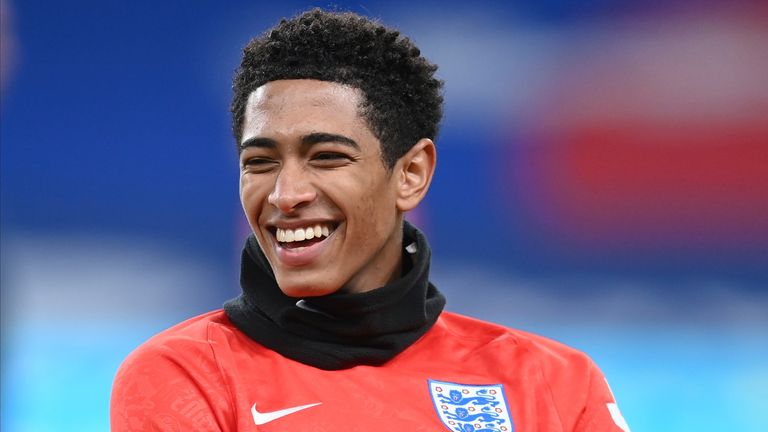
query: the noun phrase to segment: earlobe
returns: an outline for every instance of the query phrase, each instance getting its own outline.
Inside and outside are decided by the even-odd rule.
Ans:
[[[398,197],[397,202],[398,210],[405,212],[411,210],[417,206],[427,193],[433,176],[436,164],[436,149],[432,140],[425,138],[420,140],[400,159],[396,165],[398,171]]]

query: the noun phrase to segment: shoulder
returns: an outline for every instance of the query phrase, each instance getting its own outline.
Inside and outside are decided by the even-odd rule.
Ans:
[[[155,335],[129,354],[117,371],[112,387],[111,414],[113,430],[149,430],[156,423],[171,422],[182,425],[190,424],[193,430],[213,430],[212,425],[226,423],[226,413],[231,411],[231,396],[212,346],[211,332],[219,328],[231,325],[222,311],[218,310],[189,319]]]
[[[476,345],[480,345],[493,352],[497,356],[502,356],[512,364],[530,366],[536,368],[545,380],[555,387],[560,383],[568,383],[569,386],[581,381],[585,386],[597,369],[590,357],[583,352],[553,339],[529,332],[511,328],[450,312],[446,312],[441,315],[442,325],[455,337],[461,338],[474,339]]]
[[[562,423],[568,426],[567,430],[587,431],[592,430],[617,430],[617,424],[627,425],[621,418],[610,390],[601,371],[588,355],[581,351],[549,338],[525,331],[511,328],[452,313],[446,312],[441,317],[442,325],[456,338],[474,338],[474,346],[480,348],[473,351],[473,355],[493,356],[504,374],[513,376],[512,381],[519,383],[521,387],[537,387],[545,396],[542,400],[549,400],[558,412]]]
[[[178,367],[190,366],[190,362],[194,362],[194,369],[207,368],[211,366],[209,359],[213,361],[209,339],[209,326],[221,320],[222,311],[213,311],[186,320],[167,329],[155,335],[143,343],[128,355],[119,368],[116,378],[116,384],[129,380],[134,381],[141,378],[156,379],[159,373],[170,373]]]
[[[122,365],[125,366],[136,362],[156,360],[156,358],[175,354],[183,354],[197,355],[210,350],[210,337],[211,327],[228,326],[229,324],[223,311],[216,310],[193,317],[175,325],[153,336],[131,352]]]
[[[562,364],[584,363],[589,361],[589,357],[582,352],[556,340],[523,330],[506,327],[501,325],[450,312],[444,312],[441,316],[441,321],[447,330],[456,337],[479,339],[491,344],[499,344],[513,346],[519,350],[523,350],[537,359],[553,363],[553,365]]]
[[[143,343],[128,355],[119,368],[118,377],[128,372],[140,373],[144,369],[148,368],[152,371],[160,370],[159,365],[167,363],[194,369],[205,369],[214,368],[215,358],[213,347],[217,334],[236,331],[222,310],[218,309],[190,318],[156,334]]]
[[[143,344],[149,346],[165,343],[177,343],[186,340],[190,340],[207,339],[210,327],[230,327],[232,326],[222,309],[217,309],[185,320],[155,335]]]

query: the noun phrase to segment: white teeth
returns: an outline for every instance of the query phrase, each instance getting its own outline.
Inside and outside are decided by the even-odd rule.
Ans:
[[[331,232],[331,228],[326,225],[321,225],[317,225],[304,228],[292,229],[285,229],[277,228],[275,236],[276,236],[278,242],[282,242],[287,243],[296,241],[300,241],[329,236]]]

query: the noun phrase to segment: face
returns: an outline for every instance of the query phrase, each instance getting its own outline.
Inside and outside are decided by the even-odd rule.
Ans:
[[[278,285],[285,294],[295,297],[326,295],[336,291],[363,292],[380,287],[399,275],[402,243],[402,214],[397,205],[397,178],[382,162],[380,144],[358,113],[362,95],[356,90],[339,84],[314,80],[281,80],[268,83],[255,90],[249,97],[245,113],[240,156],[240,196],[247,219],[275,274]]]

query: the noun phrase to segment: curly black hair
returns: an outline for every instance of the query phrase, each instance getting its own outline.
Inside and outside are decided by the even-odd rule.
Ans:
[[[353,13],[339,13],[313,9],[289,20],[284,19],[275,27],[249,42],[245,48],[242,62],[233,79],[233,99],[231,107],[234,134],[237,144],[241,141],[245,107],[250,93],[267,82],[284,79],[314,79],[347,85],[360,90],[363,96],[360,112],[372,132],[381,142],[383,163],[389,168],[421,138],[436,139],[442,115],[442,81],[433,76],[438,67],[422,57],[420,51],[407,37],[367,18]]]

